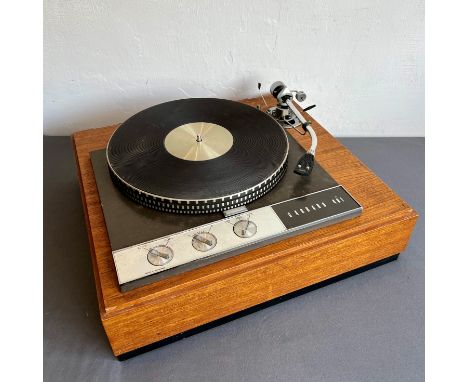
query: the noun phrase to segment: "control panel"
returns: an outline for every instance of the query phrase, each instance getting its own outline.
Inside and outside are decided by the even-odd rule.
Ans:
[[[247,250],[258,247],[267,243],[277,241],[301,231],[311,230],[356,216],[362,211],[362,207],[350,196],[342,186],[337,186],[328,189],[254,210],[249,211],[172,235],[122,249],[113,251],[114,260],[120,285],[187,264],[193,264],[193,268],[197,268],[197,264],[204,265],[199,260],[216,257],[224,254],[237,253],[241,250]]]

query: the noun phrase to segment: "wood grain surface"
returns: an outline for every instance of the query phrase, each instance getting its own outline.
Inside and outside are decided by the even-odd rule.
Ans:
[[[414,210],[319,124],[304,114],[311,121],[319,140],[316,158],[337,182],[343,185],[364,208],[362,215],[354,219],[307,233],[253,250],[225,260],[124,293],[120,292],[89,153],[104,148],[117,125],[83,131],[73,134],[73,139],[90,246],[101,319],[115,356],[122,354],[294,291],[366,265],[404,251],[418,216]],[[308,139],[292,131],[292,135],[305,147],[309,144]],[[242,101],[253,106],[262,104],[262,98]],[[267,102],[271,107],[275,103],[272,97],[266,96]]]

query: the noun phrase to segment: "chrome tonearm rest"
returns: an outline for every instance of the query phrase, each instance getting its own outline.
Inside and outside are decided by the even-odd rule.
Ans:
[[[267,111],[271,115],[285,128],[293,128],[301,134],[303,135],[307,133],[310,135],[311,141],[311,145],[309,149],[299,160],[294,171],[296,173],[303,176],[308,176],[312,171],[314,164],[314,160],[317,143],[317,137],[315,132],[311,126],[311,122],[306,120],[299,111],[298,111],[293,102],[294,94],[297,101],[301,102],[306,99],[306,95],[303,91],[293,90],[289,90],[287,86],[281,81],[275,81],[270,88],[270,92],[278,101],[277,105]],[[312,105],[304,109],[305,112],[311,109],[316,105]],[[303,132],[297,130],[298,125],[302,127]]]

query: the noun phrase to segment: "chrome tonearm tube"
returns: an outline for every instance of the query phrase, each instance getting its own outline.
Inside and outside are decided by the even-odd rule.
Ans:
[[[301,134],[303,135],[308,133],[311,139],[311,145],[309,149],[299,160],[294,171],[296,173],[303,176],[308,176],[312,171],[314,164],[314,160],[317,143],[317,137],[315,132],[311,126],[311,122],[306,120],[299,111],[298,111],[293,102],[294,94],[297,101],[301,102],[306,99],[306,95],[303,91],[293,90],[289,90],[287,86],[281,81],[275,81],[270,88],[270,92],[278,101],[277,105],[267,111],[271,115],[285,128],[293,128]],[[311,109],[316,105],[312,105],[304,109],[305,112]],[[302,127],[303,132],[297,130],[298,125]]]

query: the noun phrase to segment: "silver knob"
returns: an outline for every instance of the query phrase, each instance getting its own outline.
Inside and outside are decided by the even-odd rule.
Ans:
[[[148,251],[147,258],[148,262],[156,266],[162,266],[166,264],[172,260],[174,255],[173,251],[170,247],[161,245],[152,248]]]
[[[297,91],[295,96],[296,98],[299,102],[303,102],[306,98],[306,94],[302,91]]]
[[[198,251],[205,252],[215,247],[217,243],[217,241],[216,237],[212,234],[208,232],[202,232],[195,234],[192,239],[192,246]]]
[[[257,228],[256,224],[252,221],[248,220],[240,220],[234,225],[233,230],[236,235],[242,238],[249,238],[253,236],[257,233]]]

